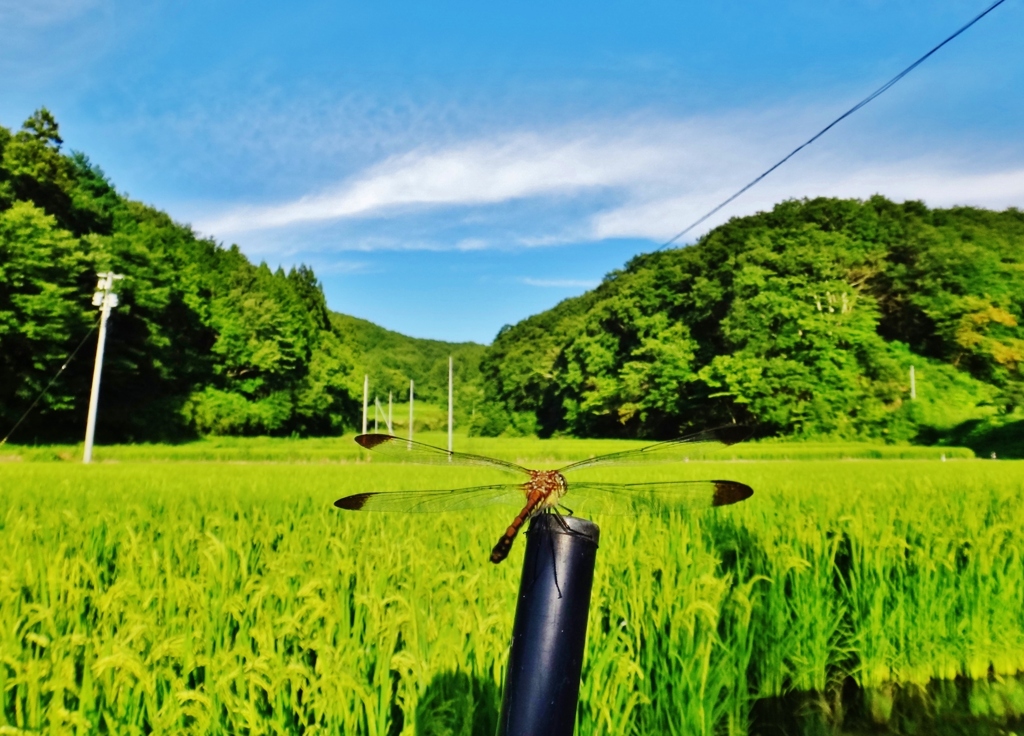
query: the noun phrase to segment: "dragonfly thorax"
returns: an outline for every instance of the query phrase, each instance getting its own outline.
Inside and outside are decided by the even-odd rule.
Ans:
[[[538,510],[556,506],[565,494],[568,486],[564,477],[559,471],[551,470],[549,471],[531,471],[531,478],[525,488],[528,496],[534,493],[541,494],[542,500],[537,505]]]

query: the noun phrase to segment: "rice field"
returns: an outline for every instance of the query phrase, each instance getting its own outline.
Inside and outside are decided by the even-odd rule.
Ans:
[[[0,694],[0,733],[190,733],[493,734],[514,610],[523,539],[501,566],[487,562],[488,551],[514,513],[499,507],[470,515],[363,515],[335,510],[334,499],[358,491],[474,485],[494,481],[485,471],[365,462],[354,453],[343,462],[252,462],[145,458],[112,447],[106,463],[0,462]],[[761,460],[749,459],[644,469],[651,479],[728,478],[753,485],[756,495],[739,505],[689,517],[603,519],[578,717],[578,734],[747,733],[756,701],[798,691],[834,693],[850,678],[870,694],[878,721],[886,721],[893,686],[924,688],[959,676],[995,683],[1024,670],[1024,462],[959,459]],[[559,439],[547,445],[507,445],[505,457],[549,461],[607,451],[607,445],[561,447]],[[607,470],[605,480],[635,480],[635,470]],[[1022,710],[1011,693],[999,707]]]
[[[364,462],[368,456],[349,437],[289,439],[257,437],[212,437],[198,441],[179,444],[147,444],[99,446],[94,449],[94,459],[99,462],[167,462],[190,461],[324,463]],[[974,452],[966,447],[885,445],[862,442],[783,442],[769,440],[761,442],[743,442],[718,453],[722,459],[774,460],[839,459],[966,459],[975,457]],[[455,448],[462,451],[527,463],[555,466],[591,456],[645,446],[651,441],[560,438],[552,440],[541,440],[534,437],[510,438],[467,437],[456,433]],[[80,445],[8,446],[0,447],[0,461],[81,461],[84,446]],[[447,447],[447,434],[442,432],[425,432],[416,434],[416,439],[440,447]]]

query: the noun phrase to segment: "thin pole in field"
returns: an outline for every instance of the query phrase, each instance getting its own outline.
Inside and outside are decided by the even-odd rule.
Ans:
[[[448,451],[451,452],[453,448],[453,362],[451,354],[449,358],[448,385]]]
[[[99,278],[96,290],[91,303],[101,309],[101,315],[88,412],[83,460],[85,464],[91,463],[97,415],[99,392],[105,343],[107,322],[112,308],[117,306],[118,302],[117,296],[113,291],[113,281],[123,279],[122,275],[111,272],[97,274]]]
[[[383,407],[378,397],[375,397],[375,431],[376,429],[376,424],[378,415],[384,422],[389,435],[393,434],[392,430],[390,404],[389,407],[389,412],[385,414]]]
[[[410,378],[409,397],[409,419],[408,434],[410,443],[413,439],[414,409],[414,381]]]
[[[389,434],[393,436],[393,408],[392,404],[393,402],[392,393],[393,392],[389,391],[389,397],[388,420],[387,425]]]
[[[910,396],[911,400],[916,400],[916,390],[915,369],[913,365],[909,369],[910,387]]]
[[[362,434],[366,434],[367,432],[368,399],[368,375],[364,374],[363,410],[362,417]]]

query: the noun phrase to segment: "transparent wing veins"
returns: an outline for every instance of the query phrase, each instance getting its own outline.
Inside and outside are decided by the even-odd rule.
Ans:
[[[355,441],[365,449],[370,450],[375,454],[401,462],[409,462],[421,464],[484,467],[529,476],[529,470],[514,463],[494,458],[445,450],[431,445],[384,434],[364,434],[356,437]]]
[[[751,496],[753,492],[749,486],[735,481],[717,480],[695,480],[691,481],[659,482],[628,484],[604,483],[570,483],[562,503],[574,512],[597,513],[616,515],[645,514],[659,514],[670,511],[697,510],[735,503]]]
[[[494,505],[508,505],[520,508],[525,504],[526,496],[521,484],[502,484],[443,490],[427,490],[359,493],[336,500],[335,506],[348,510],[414,513],[435,513],[476,509]]]
[[[746,439],[750,433],[748,429],[734,425],[727,425],[722,427],[704,431],[673,440],[653,444],[645,447],[598,456],[570,464],[558,470],[563,475],[587,468],[611,464],[622,465],[679,461],[688,457],[699,458]]]

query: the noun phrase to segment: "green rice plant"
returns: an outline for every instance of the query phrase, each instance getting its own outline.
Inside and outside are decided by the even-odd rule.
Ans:
[[[40,733],[340,733],[355,734],[474,733],[493,729],[512,625],[523,539],[503,565],[488,564],[487,552],[514,512],[505,508],[451,515],[351,514],[332,508],[335,498],[359,491],[475,485],[493,480],[483,471],[355,461],[341,463],[113,462],[84,466],[66,463],[0,463],[0,541],[6,554],[0,573],[0,727]],[[1024,670],[1024,502],[1024,463],[980,461],[741,461],[649,468],[651,480],[727,477],[753,485],[756,494],[742,504],[695,516],[598,518],[602,529],[578,716],[580,734],[745,733],[753,700],[797,690],[825,690],[848,675],[875,696],[879,717],[886,718],[885,689],[962,676],[1009,676]],[[1015,690],[989,688],[991,708],[1012,709]],[[608,468],[602,478],[626,481],[635,471]]]

